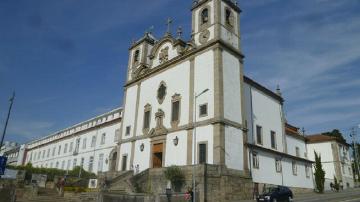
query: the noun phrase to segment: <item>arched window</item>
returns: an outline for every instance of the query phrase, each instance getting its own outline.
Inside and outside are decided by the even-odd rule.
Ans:
[[[233,14],[230,9],[226,8],[225,10],[225,14],[226,24],[232,26],[234,25],[234,18]]]
[[[208,8],[204,8],[206,9],[202,10],[201,15],[201,24],[205,24],[208,23],[209,19],[209,12]]]
[[[138,50],[136,50],[134,54],[134,63],[138,63],[139,61],[139,57],[140,51]]]

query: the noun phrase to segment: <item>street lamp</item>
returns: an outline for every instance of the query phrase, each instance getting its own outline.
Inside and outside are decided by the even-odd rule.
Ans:
[[[194,101],[194,115],[193,113],[194,118],[194,122],[193,137],[193,177],[193,201],[195,202],[196,196],[196,192],[195,185],[196,187],[195,175],[196,167],[195,169],[196,161],[196,124],[196,119],[197,99],[199,97],[208,91],[210,90],[208,89],[206,89],[201,92],[202,93],[196,94],[195,92]]]

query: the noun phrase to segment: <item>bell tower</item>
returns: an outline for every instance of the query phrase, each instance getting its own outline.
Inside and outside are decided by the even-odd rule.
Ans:
[[[194,0],[192,8],[192,35],[193,39],[197,45],[202,45],[210,43],[215,40],[220,40],[231,46],[239,51],[241,50],[240,45],[240,13],[241,11],[237,4],[235,0]]]

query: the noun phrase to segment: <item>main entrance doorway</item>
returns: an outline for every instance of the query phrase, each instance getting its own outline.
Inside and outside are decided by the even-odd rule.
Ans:
[[[160,168],[162,167],[163,159],[163,143],[158,143],[160,144],[154,144],[153,147],[152,160],[153,168]]]

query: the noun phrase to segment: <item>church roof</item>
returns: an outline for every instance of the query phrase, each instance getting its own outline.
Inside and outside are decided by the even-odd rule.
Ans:
[[[244,82],[252,86],[261,91],[267,95],[277,100],[282,104],[284,101],[284,99],[276,93],[271,90],[267,88],[255,81],[246,76],[244,76]]]
[[[307,143],[317,143],[328,142],[335,141],[339,143],[344,144],[348,146],[350,146],[349,144],[343,141],[336,137],[320,134],[316,134],[307,136],[306,135]]]

